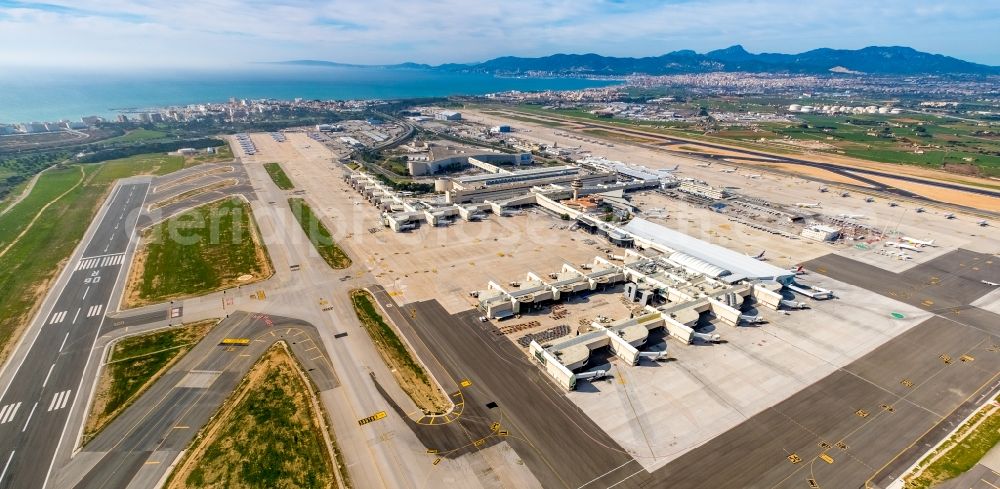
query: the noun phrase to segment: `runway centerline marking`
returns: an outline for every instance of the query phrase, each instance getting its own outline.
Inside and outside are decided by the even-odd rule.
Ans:
[[[37,407],[38,403],[36,402],[33,406],[31,411],[30,412],[22,429],[22,433],[25,432]]]
[[[43,389],[45,387],[51,375],[55,365],[54,362],[50,367],[42,385]]]
[[[8,469],[13,457],[16,451],[12,451],[2,471],[0,471],[0,482],[2,482],[3,478],[5,475]]]
[[[69,334],[69,332],[67,332],[58,351],[60,353],[62,352],[68,338]]]
[[[80,312],[82,308],[78,308],[76,312],[72,321],[72,324],[75,324],[78,318]]]

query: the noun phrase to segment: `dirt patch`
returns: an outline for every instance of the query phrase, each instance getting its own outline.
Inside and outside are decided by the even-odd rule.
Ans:
[[[1000,212],[1000,198],[998,198],[961,191],[948,189],[930,185],[905,181],[897,179],[866,175],[867,178],[905,190],[922,195],[928,198],[942,202],[949,203],[995,212]]]

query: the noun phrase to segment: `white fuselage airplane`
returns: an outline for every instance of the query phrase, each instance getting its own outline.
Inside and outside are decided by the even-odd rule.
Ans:
[[[987,285],[994,286],[1000,286],[1000,283],[993,282],[985,280],[981,280],[982,283]]]
[[[733,168],[729,169],[725,169],[719,170],[723,173],[733,173],[737,171],[737,169]]]
[[[906,236],[902,236],[901,240],[920,247],[933,246],[935,240],[921,240]]]
[[[862,219],[866,219],[865,215],[855,214],[839,214],[838,217],[845,219],[854,219],[858,220]]]
[[[801,202],[794,204],[798,207],[805,208],[817,208],[821,207],[821,203],[817,202],[813,203]]]
[[[886,242],[885,245],[890,247],[894,247],[894,248],[918,252],[922,251],[918,247],[908,244],[900,242]]]

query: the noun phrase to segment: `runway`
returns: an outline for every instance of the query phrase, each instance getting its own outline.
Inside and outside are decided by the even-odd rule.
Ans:
[[[27,333],[25,341],[31,343],[25,356],[13,358],[6,374],[13,374],[0,396],[0,465],[0,488],[39,488],[45,485],[72,410],[83,408],[87,395],[80,396],[83,372],[96,339],[105,325],[105,313],[117,307],[112,302],[122,270],[130,262],[134,246],[136,222],[149,190],[149,179],[131,179],[118,183],[85,236],[83,243],[51,289],[42,309]]]

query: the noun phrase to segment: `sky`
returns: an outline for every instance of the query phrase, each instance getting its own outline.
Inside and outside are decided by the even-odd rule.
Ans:
[[[46,0],[38,1],[0,0],[0,68],[58,67],[113,68],[226,68],[261,61],[315,59],[361,64],[475,62],[506,55],[541,56],[557,53],[595,53],[618,56],[653,56],[684,48],[702,52],[741,43],[749,52],[799,52],[821,47],[852,49],[873,45],[900,45],[986,64],[1000,65],[1000,1],[854,0],[687,0],[405,0]]]

